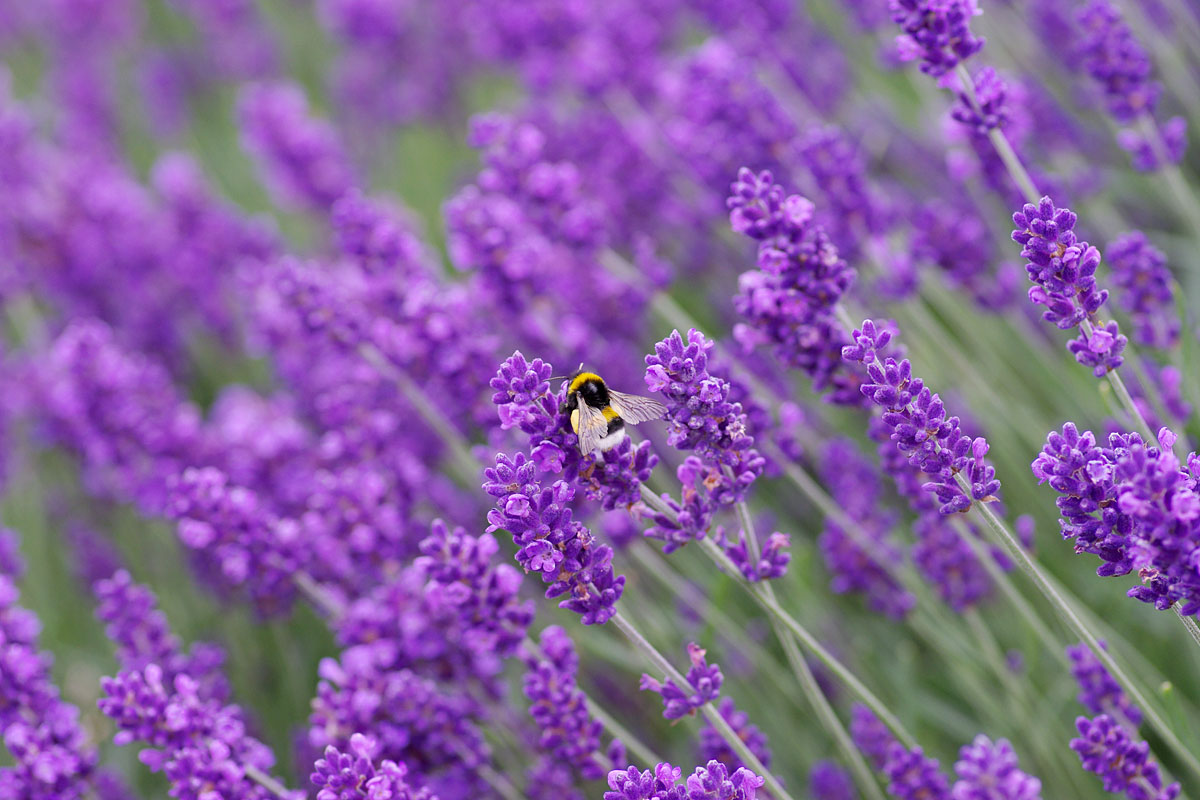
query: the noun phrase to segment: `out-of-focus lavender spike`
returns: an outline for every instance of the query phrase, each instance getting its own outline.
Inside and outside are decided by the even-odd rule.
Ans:
[[[539,636],[540,653],[525,652],[522,656],[527,668],[524,680],[524,692],[531,703],[530,712],[539,729],[539,746],[558,762],[571,766],[584,780],[596,780],[604,776],[602,762],[595,757],[601,753],[600,738],[603,729],[601,723],[591,718],[587,708],[587,699],[576,683],[579,661],[569,634],[558,626],[549,626]]]
[[[809,773],[809,788],[814,800],[853,800],[856,796],[853,783],[848,772],[832,761],[822,760],[815,763]]]
[[[722,697],[718,705],[718,710],[721,715],[764,766],[770,767],[771,755],[766,736],[758,727],[751,723],[747,713],[736,708],[731,697]],[[730,770],[736,770],[744,765],[719,732],[710,724],[706,724],[699,732],[699,752],[701,761],[706,762],[715,760],[723,764]]]
[[[72,322],[52,344],[37,372],[40,417],[51,440],[75,452],[82,459],[84,479],[90,492],[121,502],[136,502],[147,514],[158,515],[166,508],[168,481],[186,465],[204,457],[203,439],[197,409],[182,400],[165,371],[152,360],[117,346],[110,328],[98,321],[85,319]]]
[[[1100,262],[1100,250],[1077,238],[1074,229],[1078,217],[1068,209],[1056,207],[1049,197],[1043,197],[1037,205],[1029,203],[1013,215],[1014,229],[1012,239],[1022,245],[1021,255],[1028,260],[1026,268],[1033,285],[1029,290],[1030,301],[1047,307],[1042,317],[1063,330],[1080,327],[1080,336],[1067,345],[1078,362],[1091,368],[1098,378],[1120,366],[1123,361],[1122,353],[1127,341],[1114,321],[1102,322],[1097,314],[1108,298],[1108,291],[1096,288],[1095,272]]]
[[[229,696],[229,685],[220,671],[224,661],[224,651],[216,644],[196,643],[191,654],[184,654],[180,640],[172,634],[164,613],[157,608],[157,598],[148,588],[134,582],[126,570],[120,569],[107,578],[97,581],[92,588],[97,601],[96,617],[106,624],[106,635],[117,647],[117,660],[123,670],[140,670],[151,664],[156,664],[163,670],[163,681],[172,682],[176,675],[188,675],[196,682],[198,694],[207,699],[224,700]]]
[[[718,665],[707,663],[704,650],[693,642],[688,644],[687,648],[691,665],[685,677],[688,684],[687,688],[678,686],[670,677],[660,681],[646,674],[642,675],[639,689],[652,691],[661,695],[664,706],[663,716],[669,720],[678,719],[686,715],[693,715],[702,706],[713,701],[718,697],[723,677]]]
[[[199,60],[205,72],[227,80],[242,80],[266,77],[275,71],[278,62],[277,47],[270,30],[252,0],[226,0],[216,3],[199,0],[171,0],[169,5],[190,19],[196,26],[200,42]]]
[[[717,796],[723,800],[755,800],[758,790],[766,781],[743,766],[732,772],[719,761],[709,761],[705,767],[696,767],[695,772],[686,778],[685,784],[678,785],[683,770],[668,763],[660,763],[652,770],[640,770],[631,764],[627,769],[617,769],[610,772],[607,779],[610,790],[604,793],[604,800],[698,800]]]
[[[873,544],[873,552],[868,553],[831,518],[826,519],[818,544],[827,566],[832,573],[831,586],[836,593],[857,592],[864,594],[871,609],[893,618],[903,618],[915,603],[915,598],[900,586],[892,576],[881,567],[881,563],[896,564],[900,559],[900,552],[889,538],[890,529],[898,522],[897,515],[879,506],[882,490],[878,475],[849,439],[834,439],[825,446],[821,460],[821,477],[832,497]]]
[[[912,549],[911,556],[919,571],[936,589],[940,598],[956,612],[962,612],[988,597],[991,591],[991,580],[971,548],[943,516],[926,514],[918,518],[913,527],[917,540]]]
[[[1108,247],[1108,257],[1114,281],[1119,288],[1116,299],[1121,308],[1131,315],[1134,341],[1143,346],[1164,349],[1172,348],[1178,343],[1182,324],[1175,312],[1171,273],[1167,266],[1165,254],[1153,246],[1142,231],[1133,231],[1117,237]]]
[[[955,768],[958,778],[950,792],[950,800],[1040,800],[1041,781],[1019,769],[1017,756],[1008,740],[1000,739],[993,743],[988,737],[979,734],[970,745],[962,746]]]
[[[882,200],[868,183],[866,159],[858,145],[849,138],[845,132],[834,126],[823,126],[808,131],[801,139],[798,146],[800,157],[823,196],[816,218],[825,225],[840,252],[852,261],[858,257],[863,238],[884,233],[888,216]]]
[[[920,70],[932,76],[940,78],[983,48],[985,40],[974,35],[969,28],[970,18],[981,13],[974,0],[889,0],[888,5],[893,21],[901,27],[902,33],[897,38],[897,46],[901,60],[921,59]]]
[[[784,172],[785,156],[797,134],[796,128],[775,96],[758,79],[753,61],[721,38],[713,38],[688,53],[660,76],[658,89],[666,139],[683,162],[691,165],[700,181],[714,191],[724,189],[729,176],[740,166],[747,165],[754,170]]]
[[[395,643],[386,641],[348,648],[339,659],[325,658],[318,667],[319,683],[309,720],[308,744],[320,751],[331,745],[344,750],[355,733],[369,730],[374,744],[370,758],[385,758],[421,766],[421,772],[410,777],[410,782],[426,786],[439,795],[458,798],[485,791],[485,786],[474,769],[487,761],[490,751],[477,724],[482,714],[481,704],[462,691],[451,691],[409,669],[396,667]]]
[[[1149,759],[1149,744],[1143,741],[1137,741],[1119,724],[1110,717],[1102,714],[1093,719],[1078,717],[1075,723],[1080,736],[1071,740],[1070,747],[1079,754],[1084,769],[1102,777],[1104,790],[1113,793],[1126,793],[1141,800],[1172,800],[1180,794],[1180,785],[1176,782],[1165,787],[1157,763]]]
[[[909,750],[895,742],[888,747],[886,760],[881,770],[888,779],[887,791],[898,800],[950,800],[951,796],[948,781],[940,769],[938,760],[925,756],[922,748],[918,747]]]
[[[866,707],[857,703],[852,706],[850,733],[855,744],[876,769],[882,769],[887,760],[888,750],[896,741],[885,725]]]
[[[1116,6],[1106,0],[1092,0],[1077,11],[1077,20],[1083,36],[1075,47],[1081,56],[1083,67],[1099,85],[1109,111],[1119,123],[1129,122],[1144,114],[1152,114],[1161,93],[1161,85],[1151,79],[1152,67],[1149,57],[1125,22]]]
[[[303,90],[297,85],[285,83],[250,84],[240,91],[238,109],[243,145],[257,160],[266,180],[282,203],[326,212],[337,199],[355,184],[354,171],[336,133],[328,122],[311,115]]]
[[[735,336],[746,348],[768,343],[786,365],[799,369],[812,378],[816,391],[832,387],[831,402],[854,405],[863,403],[856,378],[846,372],[839,353],[847,341],[834,317],[834,308],[853,282],[856,273],[842,260],[822,227],[812,224],[814,204],[799,195],[787,196],[768,171],[757,174],[742,168],[727,200],[733,230],[758,241],[758,269],[741,274],[734,306],[747,323],[735,326]]]
[[[598,543],[583,523],[573,519],[569,504],[575,490],[563,480],[546,487],[540,480],[536,464],[521,452],[511,459],[503,453],[497,454],[495,466],[485,470],[484,492],[496,498],[496,507],[488,513],[489,532],[501,529],[510,532],[519,548],[516,558],[524,569],[538,573],[549,586],[546,592],[547,599],[566,595],[559,605],[582,615],[582,624],[603,624],[615,613],[615,604],[623,592],[625,578],[612,573],[612,548]]]
[[[1077,699],[1091,714],[1106,714],[1135,728],[1141,725],[1143,716],[1141,710],[1135,706],[1086,644],[1081,643],[1066,647],[1066,653],[1071,662],[1071,673],[1081,687]],[[1101,639],[1100,646],[1107,649],[1106,643]]]

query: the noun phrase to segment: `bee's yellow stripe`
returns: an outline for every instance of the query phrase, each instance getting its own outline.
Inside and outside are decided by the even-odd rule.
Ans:
[[[568,394],[573,394],[581,389],[583,384],[590,380],[593,380],[603,385],[604,381],[600,376],[594,373],[584,372],[574,378],[568,388]]]
[[[617,412],[610,406],[606,406],[606,407],[602,409],[602,414],[606,420],[610,421],[619,416]]]

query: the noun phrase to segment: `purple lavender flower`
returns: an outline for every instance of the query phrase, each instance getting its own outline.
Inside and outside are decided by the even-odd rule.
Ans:
[[[163,672],[163,682],[172,682],[176,675],[186,674],[196,681],[198,695],[223,701],[229,695],[229,686],[220,670],[224,661],[224,652],[217,644],[197,643],[190,654],[184,654],[180,641],[170,630],[165,614],[157,608],[157,598],[148,588],[134,582],[126,570],[122,569],[93,585],[93,591],[97,600],[96,616],[106,624],[106,635],[116,644],[118,661],[124,670],[141,670],[150,664],[157,664]]]
[[[298,85],[282,84],[252,84],[242,90],[238,105],[244,145],[258,160],[265,176],[282,202],[325,211],[354,184],[353,170],[333,128],[325,121],[311,117],[303,91]]]
[[[866,707],[857,703],[852,706],[850,731],[853,741],[858,748],[877,769],[882,769],[887,761],[889,748],[896,741],[885,725]]]
[[[769,343],[782,362],[807,374],[818,392],[832,387],[831,402],[854,405],[862,402],[855,378],[847,375],[839,353],[847,339],[834,318],[834,309],[853,281],[856,273],[846,265],[822,227],[812,224],[814,204],[797,194],[785,197],[783,188],[775,183],[770,172],[755,173],[743,167],[733,185],[727,202],[732,229],[758,241],[758,269],[741,274],[734,307],[747,322],[735,328],[735,337],[747,348]]]
[[[651,510],[646,514],[653,523],[645,532],[646,538],[664,541],[664,553],[669,554],[690,542],[704,538],[708,533],[712,519],[720,504],[714,495],[718,491],[728,494],[724,487],[727,481],[718,466],[706,463],[696,456],[688,456],[676,470],[676,475],[680,483],[680,499],[676,500],[667,494],[661,496],[662,501],[671,509],[671,514],[666,514]]]
[[[4,743],[12,757],[13,766],[0,770],[0,790],[14,797],[75,800],[88,794],[88,780],[96,765],[98,755],[88,742],[76,707],[63,701],[50,676],[52,657],[38,648],[39,621],[35,615],[19,606],[16,582],[24,568],[17,554],[15,534],[0,527],[0,729]]]
[[[158,515],[166,504],[167,484],[181,469],[203,455],[198,410],[181,399],[165,370],[158,364],[117,344],[112,329],[95,320],[78,320],[70,324],[55,341],[36,374],[41,416],[51,438],[81,456],[86,487],[93,493],[116,501],[135,502],[147,513]]]
[[[747,428],[747,422],[741,404],[729,402],[730,384],[724,379],[711,374],[708,369],[709,355],[715,344],[693,328],[685,341],[677,330],[655,346],[655,354],[646,356],[645,382],[650,390],[662,394],[667,403],[668,443],[681,450],[695,450],[705,463],[721,466],[722,485],[714,491],[714,498],[721,506],[743,500],[750,485],[763,471],[766,462],[753,447],[754,441]],[[724,475],[725,467],[733,476]]]
[[[294,577],[301,567],[303,532],[294,520],[280,519],[265,506],[255,492],[229,483],[228,478],[218,468],[186,468],[172,487],[168,515],[176,520],[179,539],[192,553],[194,562],[204,578],[219,586],[224,585],[246,590],[262,613],[277,613],[287,609],[295,596]]]
[[[1019,770],[1017,757],[1009,742],[1003,739],[993,742],[985,736],[979,734],[972,743],[961,748],[955,770],[959,778],[954,784],[950,794],[951,800],[1040,800],[1041,781]]]
[[[809,783],[810,791],[814,800],[853,800],[856,796],[853,784],[848,772],[832,761],[822,760],[815,763],[809,772]]]
[[[986,40],[973,35],[969,28],[970,18],[980,13],[974,0],[888,0],[893,22],[901,26],[902,34],[896,38],[901,60],[921,59],[921,70],[934,77],[940,77],[954,69],[956,65],[982,49]]]
[[[1051,432],[1042,451],[1032,465],[1033,472],[1041,484],[1046,482],[1061,495],[1056,501],[1061,515],[1060,524],[1064,539],[1073,539],[1076,553],[1088,552],[1099,556],[1104,562],[1096,573],[1101,576],[1117,576],[1126,574],[1133,569],[1128,548],[1128,538],[1132,529],[1132,520],[1120,511],[1116,503],[1116,491],[1113,479],[1113,453],[1098,446],[1091,431],[1080,432],[1074,423],[1066,423],[1061,432]]]
[[[1134,231],[1118,236],[1108,247],[1108,256],[1114,280],[1120,290],[1116,297],[1119,305],[1131,315],[1134,328],[1133,338],[1139,345],[1162,349],[1172,348],[1178,343],[1181,327],[1180,320],[1175,312],[1172,286],[1173,278],[1163,253],[1152,245],[1141,231]]]
[[[1173,800],[1180,792],[1180,784],[1174,783],[1165,787],[1157,764],[1148,758],[1149,746],[1145,741],[1134,742],[1128,732],[1110,717],[1102,714],[1094,719],[1080,717],[1075,721],[1080,736],[1071,740],[1070,747],[1079,754],[1084,769],[1102,776],[1104,790],[1114,793],[1127,793],[1129,797],[1141,800]]]
[[[585,780],[594,780],[603,777],[603,769],[596,756],[600,749],[601,724],[590,717],[587,707],[587,697],[577,685],[578,659],[572,642],[565,630],[555,625],[545,628],[540,637],[541,657],[527,652],[521,657],[528,668],[524,678],[524,692],[531,702],[530,711],[540,731],[538,745],[557,761],[574,767]]]
[[[639,688],[661,694],[664,705],[664,718],[671,720],[678,719],[686,715],[694,715],[697,709],[717,698],[723,680],[723,676],[718,665],[714,664],[710,666],[705,659],[705,651],[693,642],[688,644],[687,648],[691,665],[685,677],[688,684],[687,690],[679,686],[669,677],[663,683],[646,674],[642,675]]]
[[[925,756],[922,749],[918,747],[908,750],[894,741],[888,748],[887,757],[882,769],[888,780],[887,791],[898,800],[950,800],[951,796],[947,780],[940,770],[938,761]]]
[[[406,779],[408,770],[405,764],[385,759],[376,767],[373,756],[377,751],[377,743],[363,734],[355,733],[350,738],[348,749],[344,752],[331,745],[325,749],[323,757],[314,763],[310,780],[318,789],[316,800],[433,800],[427,790],[416,790],[409,786]]]
[[[748,546],[745,531],[739,531],[737,544],[729,542],[722,532],[715,538],[729,557],[739,569],[745,579],[751,582],[776,579],[784,575],[791,560],[790,545],[790,537],[786,534],[776,531],[768,535],[756,561],[753,557]]]
[[[1100,261],[1099,250],[1076,237],[1074,230],[1077,218],[1068,208],[1056,208],[1050,197],[1043,197],[1037,205],[1028,203],[1012,216],[1015,227],[1011,237],[1023,246],[1021,255],[1028,260],[1026,270],[1034,285],[1028,290],[1031,302],[1047,306],[1042,318],[1065,330],[1078,326],[1086,330],[1068,346],[1079,362],[1092,367],[1097,378],[1121,365],[1121,353],[1127,341],[1114,323],[1103,324],[1095,316],[1108,298],[1108,291],[1096,289],[1095,273]]]
[[[1149,172],[1155,171],[1169,164],[1179,164],[1183,159],[1188,143],[1186,118],[1177,116],[1158,126],[1157,131],[1147,135],[1136,129],[1124,129],[1117,133],[1118,144],[1131,155],[1133,167],[1138,171]],[[1162,163],[1164,155],[1167,163]]]
[[[1122,18],[1120,11],[1107,0],[1092,0],[1078,11],[1077,19],[1083,34],[1076,49],[1082,58],[1084,68],[1100,86],[1109,111],[1118,122],[1127,123],[1144,114],[1152,114],[1162,87],[1151,79],[1152,66],[1149,57]]]
[[[722,697],[718,705],[718,711],[723,719],[727,721],[740,738],[765,767],[770,767],[771,755],[766,736],[759,728],[750,722],[748,714],[736,708],[732,699],[728,697]],[[718,761],[731,770],[745,766],[721,734],[711,723],[707,723],[700,729],[699,740],[700,760],[705,762]]]
[[[660,763],[652,770],[640,770],[634,766],[611,771],[608,776],[609,791],[604,793],[604,800],[755,800],[758,790],[766,781],[743,766],[732,773],[719,761],[709,761],[705,767],[697,767],[694,773],[687,777],[684,785],[677,785],[683,770],[668,763]]]
[[[102,678],[101,685],[106,695],[97,702],[100,710],[114,721],[118,729],[114,740],[119,746],[139,741],[149,745],[139,753],[139,759],[153,772],[162,772],[172,785],[171,796],[179,798],[194,797],[205,791],[217,792],[222,796],[266,800],[276,795],[247,776],[248,767],[269,773],[274,764],[274,757],[269,748],[247,734],[241,710],[203,697],[196,682],[186,675],[176,675],[171,686],[164,682],[162,670],[154,663],[141,670],[125,670],[113,678]],[[304,792],[290,792],[289,797],[298,800],[304,797]]]
[[[799,143],[800,156],[824,198],[818,217],[825,224],[838,248],[850,260],[857,259],[862,238],[881,234],[885,229],[886,213],[881,200],[868,184],[866,159],[859,146],[842,130],[834,126],[823,126],[808,131]]]
[[[963,87],[957,93],[957,102],[951,112],[953,118],[977,135],[986,136],[990,130],[1004,127],[1009,119],[1008,97],[1008,86],[991,66],[979,68],[972,77],[975,102],[971,102],[970,98]]]
[[[612,574],[612,548],[598,543],[583,524],[573,519],[569,504],[576,490],[562,480],[546,488],[539,480],[537,465],[520,452],[513,459],[497,453],[495,466],[485,470],[484,491],[497,499],[495,508],[488,514],[489,532],[504,529],[511,533],[519,549],[516,558],[525,570],[540,573],[544,583],[549,583],[546,598],[568,595],[559,605],[582,615],[584,624],[603,624],[613,615],[615,604],[622,594],[625,578]]]
[[[940,598],[957,613],[978,604],[990,594],[992,585],[989,576],[971,548],[943,517],[938,515],[921,515],[913,525],[917,540],[912,549],[911,556],[920,573],[935,587]]]
[[[475,769],[488,760],[490,751],[477,724],[482,712],[479,702],[460,689],[451,689],[398,664],[397,642],[386,640],[348,647],[338,659],[324,658],[317,669],[320,680],[310,713],[307,744],[321,751],[331,745],[345,752],[354,733],[371,730],[372,760],[384,757],[420,768],[408,782],[429,787],[436,795],[441,787],[458,797],[486,791]]]
[[[923,488],[938,499],[942,515],[967,510],[973,501],[991,502],[1000,487],[993,468],[985,459],[989,444],[981,437],[972,439],[961,431],[958,417],[947,417],[941,399],[926,387],[920,379],[912,376],[911,364],[906,358],[899,362],[889,356],[882,362],[879,357],[891,339],[890,332],[879,327],[871,320],[865,320],[861,328],[853,332],[854,344],[843,348],[843,359],[867,366],[869,381],[861,386],[862,394],[884,409],[882,419],[898,449],[908,456],[909,463],[936,479],[926,483]],[[963,491],[954,477],[961,474],[966,477],[971,489],[969,497]]]
[[[1132,703],[1118,684],[1099,660],[1085,644],[1081,643],[1066,647],[1066,653],[1072,664],[1071,671],[1081,690],[1076,699],[1092,714],[1106,714],[1116,719],[1125,721],[1135,728],[1141,724],[1142,712]],[[1101,639],[1100,646],[1107,649],[1106,643]]]
[[[831,575],[831,587],[835,593],[858,592],[864,594],[871,609],[896,619],[903,618],[915,603],[915,598],[901,587],[884,565],[900,563],[900,552],[889,539],[889,532],[897,521],[896,515],[884,509],[879,501],[882,491],[878,475],[849,439],[835,439],[828,443],[822,453],[821,476],[830,494],[856,525],[857,531],[872,544],[869,553],[831,518],[827,517],[817,543]]]

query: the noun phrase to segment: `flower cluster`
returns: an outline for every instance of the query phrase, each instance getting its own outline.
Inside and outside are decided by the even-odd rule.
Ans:
[[[1077,50],[1088,73],[1101,87],[1108,110],[1118,122],[1129,122],[1144,114],[1152,114],[1161,92],[1161,86],[1151,79],[1152,65],[1149,56],[1141,46],[1115,6],[1107,0],[1092,0],[1079,10],[1077,18],[1082,34]]]
[[[526,651],[522,656],[527,668],[524,680],[525,695],[530,701],[530,712],[539,730],[538,744],[551,758],[577,769],[583,778],[593,780],[603,777],[603,769],[596,756],[600,749],[601,723],[590,718],[586,697],[575,682],[579,665],[573,644],[565,630],[555,625],[543,630],[539,640],[539,652]]]
[[[540,481],[537,464],[520,452],[513,458],[497,453],[495,465],[485,471],[484,491],[496,499],[496,507],[488,513],[489,532],[503,529],[509,532],[518,546],[517,561],[526,570],[538,573],[549,586],[545,596],[552,598],[568,595],[559,605],[580,614],[584,624],[603,624],[615,613],[615,604],[623,592],[625,577],[612,574],[612,548],[599,543],[582,523],[573,519],[569,504],[576,491],[561,479],[547,487]]]
[[[677,330],[656,345],[654,354],[646,356],[645,382],[650,391],[662,394],[667,403],[668,443],[681,450],[695,451],[706,464],[716,468],[720,487],[713,494],[718,505],[729,505],[744,498],[749,486],[763,471],[765,460],[753,449],[754,439],[749,433],[742,405],[729,401],[730,383],[708,371],[709,355],[715,343],[693,328],[685,340]]]
[[[343,752],[331,745],[326,748],[322,758],[315,762],[310,780],[318,788],[317,800],[435,800],[426,790],[415,790],[408,785],[406,778],[408,770],[404,764],[385,759],[376,766],[373,759],[378,744],[359,732],[351,736],[348,749]]]
[[[869,378],[861,387],[862,394],[884,409],[882,420],[891,432],[890,437],[898,449],[908,457],[909,463],[934,479],[922,487],[938,499],[942,514],[967,511],[973,501],[991,502],[1000,487],[993,468],[985,459],[989,444],[981,437],[973,439],[962,432],[958,416],[947,417],[944,406],[938,395],[930,391],[919,378],[913,377],[911,364],[908,359],[880,358],[891,339],[890,332],[878,326],[871,320],[865,320],[861,328],[853,332],[853,344],[842,349],[845,361],[864,364]],[[959,475],[967,480],[969,495],[957,484]]]
[[[959,778],[952,787],[950,797],[954,800],[1040,800],[1041,781],[1019,769],[1017,756],[1009,742],[1003,739],[993,742],[986,736],[978,735],[972,743],[961,748],[955,770]]]
[[[1200,581],[1193,566],[1199,539],[1195,532],[1200,524],[1200,457],[1189,455],[1186,471],[1172,451],[1176,436],[1165,428],[1160,431],[1158,446],[1147,445],[1137,433],[1110,435],[1107,448],[1098,446],[1091,431],[1080,433],[1073,423],[1066,423],[1061,433],[1051,432],[1032,469],[1039,482],[1048,482],[1061,496],[1057,499],[1064,537],[1074,539],[1076,552],[1092,552],[1106,563],[1097,571],[1100,576],[1122,575],[1136,569],[1144,584],[1131,589],[1128,595],[1163,610],[1180,603],[1180,613],[1189,616],[1200,612]]]
[[[248,734],[241,710],[235,706],[222,706],[218,700],[204,697],[198,684],[187,675],[176,675],[172,683],[165,682],[162,669],[153,663],[143,669],[123,671],[113,678],[103,678],[101,684],[105,694],[98,702],[100,710],[114,721],[118,729],[115,740],[119,746],[139,741],[149,745],[139,753],[140,760],[155,772],[162,771],[173,785],[171,793],[176,797],[188,797],[204,791],[251,800],[269,800],[277,795],[251,778],[249,772],[269,773],[274,764],[274,756],[266,746]],[[287,797],[297,800],[304,797],[304,792],[290,792]]]
[[[741,274],[733,305],[746,322],[735,329],[735,335],[746,348],[768,343],[781,361],[808,374],[818,391],[832,388],[831,401],[854,405],[861,401],[855,381],[846,374],[839,355],[845,337],[834,317],[834,308],[854,281],[855,273],[841,257],[823,227],[813,224],[814,205],[799,194],[787,196],[768,170],[757,174],[743,167],[734,183],[727,201],[732,229],[758,242],[758,269]]]
[[[79,799],[87,795],[89,777],[96,766],[97,754],[88,741],[80,721],[78,708],[64,701],[51,679],[52,658],[38,648],[40,624],[36,616],[19,606],[16,582],[24,568],[16,553],[15,535],[0,527],[0,732],[15,765],[0,770],[0,791],[14,797]]]
[[[941,77],[984,47],[985,40],[974,35],[969,28],[971,17],[981,13],[974,0],[889,0],[889,8],[893,21],[901,27],[902,34],[896,38],[899,53],[902,60],[921,59],[920,70],[934,77]]]
[[[1163,349],[1172,348],[1179,342],[1181,323],[1174,311],[1173,278],[1163,253],[1151,244],[1145,234],[1137,230],[1120,236],[1108,246],[1108,257],[1114,281],[1120,291],[1117,296],[1118,303],[1131,316],[1134,342],[1149,347]]]
[[[1078,217],[1067,208],[1057,208],[1049,197],[1043,197],[1036,206],[1029,202],[1013,215],[1013,240],[1022,245],[1021,256],[1027,259],[1026,271],[1034,284],[1029,290],[1030,301],[1047,307],[1042,317],[1063,330],[1080,326],[1082,333],[1068,347],[1079,363],[1091,367],[1098,378],[1121,365],[1126,340],[1114,322],[1100,323],[1096,315],[1108,298],[1108,291],[1096,288],[1095,272],[1101,261],[1098,249],[1079,239],[1073,231]]]
[[[664,706],[663,716],[670,720],[693,714],[702,706],[713,701],[718,697],[723,677],[718,665],[714,664],[710,666],[705,659],[705,651],[694,642],[688,644],[687,649],[691,665],[685,677],[688,685],[687,689],[680,687],[670,677],[662,682],[646,674],[642,675],[639,688],[661,694]]]
[[[897,521],[896,515],[880,508],[882,488],[877,474],[848,439],[835,439],[828,443],[822,453],[821,476],[831,495],[855,525],[855,532],[848,531],[830,516],[826,519],[817,543],[831,575],[831,589],[838,593],[856,592],[863,594],[872,610],[896,619],[902,619],[915,603],[915,598],[900,586],[890,570],[900,561],[900,551],[888,536]]]
[[[1122,720],[1135,727],[1141,725],[1142,713],[1130,700],[1100,661],[1084,643],[1066,647],[1066,653],[1071,662],[1071,671],[1081,690],[1076,699],[1092,714],[1106,714],[1115,719]],[[1101,641],[1100,646],[1106,648],[1106,643]]]
[[[709,761],[705,767],[696,767],[695,772],[687,777],[684,784],[678,784],[683,770],[668,763],[660,763],[652,770],[640,770],[634,766],[611,771],[608,776],[609,791],[604,792],[604,800],[717,800],[755,800],[759,789],[766,781],[743,766],[732,772],[718,761]]]
[[[1102,777],[1104,790],[1113,793],[1124,793],[1146,800],[1172,800],[1179,795],[1180,787],[1176,782],[1165,787],[1157,764],[1149,758],[1149,744],[1143,741],[1135,743],[1129,733],[1108,715],[1103,714],[1093,719],[1080,717],[1075,721],[1079,736],[1071,740],[1070,747],[1079,755],[1084,769]]]

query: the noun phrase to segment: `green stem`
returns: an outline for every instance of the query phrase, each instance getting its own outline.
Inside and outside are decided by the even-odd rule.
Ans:
[[[711,702],[701,706],[699,710],[733,750],[745,765],[765,780],[767,789],[776,800],[794,800],[791,796],[750,749],[728,722],[721,715]],[[638,630],[619,610],[614,610],[612,621],[658,671],[681,687],[689,686],[686,679]]]
[[[243,770],[247,778],[263,787],[282,800],[289,800],[292,794],[281,782],[256,766],[245,764]]]
[[[883,795],[871,771],[818,684],[810,668],[799,651],[796,641],[777,619],[771,618],[771,625],[784,650],[803,691],[828,732],[832,735],[846,758],[864,795],[873,800],[883,800]],[[747,503],[743,499],[734,505],[747,545],[748,553],[756,564],[761,556],[754,523]],[[773,586],[768,582],[763,582],[760,586],[766,596],[776,602]],[[723,468],[727,476],[732,479],[732,472],[728,466]]]
[[[700,548],[731,578],[736,582],[765,610],[776,618],[795,635],[802,645],[810,651],[857,697],[889,727],[898,740],[908,748],[916,747],[916,740],[881,700],[875,695],[843,664],[826,649],[817,639],[774,600],[758,587],[745,580],[738,568],[720,548],[709,537],[699,540]]]

